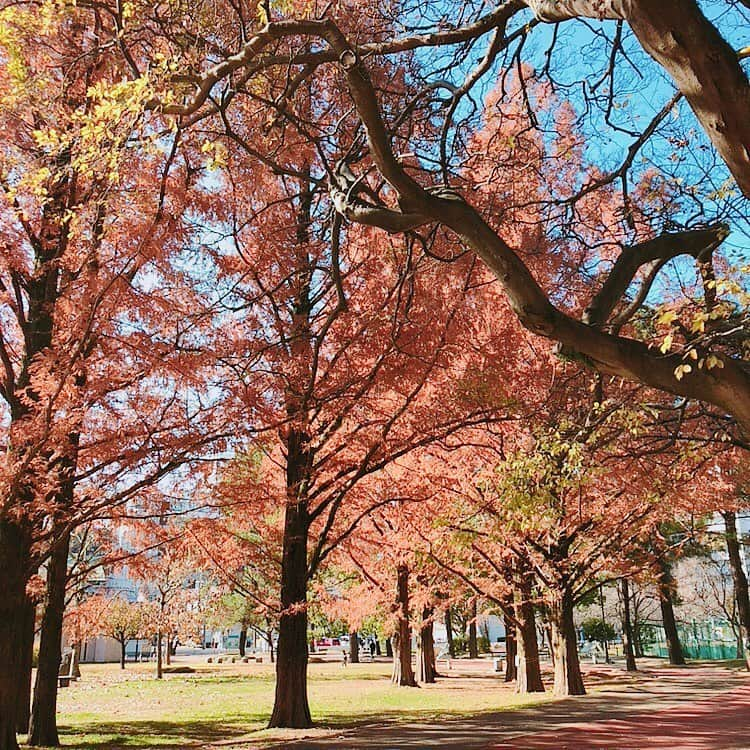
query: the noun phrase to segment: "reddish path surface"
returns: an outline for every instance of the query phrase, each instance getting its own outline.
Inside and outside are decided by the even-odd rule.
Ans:
[[[584,722],[560,727],[556,730],[517,737],[507,742],[490,746],[495,750],[593,750],[606,748],[610,750],[638,750],[664,748],[675,750],[720,750],[750,748],[750,685],[705,699],[647,713],[636,714],[624,719]]]
[[[445,719],[382,722],[335,730],[323,736],[290,739],[273,747],[286,750],[472,750],[730,750],[750,750],[750,674],[718,664],[672,668],[654,660],[643,660],[642,671],[627,674],[621,666],[584,665],[585,680],[590,690],[588,696],[544,701],[535,705],[496,712]],[[451,689],[454,677],[442,679],[443,689]],[[461,699],[460,680],[455,680],[457,706]],[[511,689],[498,681],[498,692]],[[256,745],[243,745],[242,750],[258,749]]]

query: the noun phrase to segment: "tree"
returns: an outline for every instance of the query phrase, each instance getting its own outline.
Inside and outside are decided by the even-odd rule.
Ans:
[[[673,665],[685,665],[685,657],[679,637],[674,609],[674,604],[676,588],[676,583],[672,574],[670,563],[663,558],[658,563],[657,591],[668,650],[669,663]]]
[[[712,325],[706,336],[690,332],[667,357],[654,351],[648,329],[630,324],[643,305],[657,273],[675,258],[684,255],[696,259],[698,268],[711,275],[711,256],[726,235],[726,227],[714,224],[674,231],[674,225],[688,220],[691,205],[702,206],[693,181],[685,191],[662,155],[660,182],[685,200],[662,229],[657,218],[633,203],[630,185],[649,180],[635,156],[666,129],[665,120],[683,94],[744,190],[747,186],[742,144],[747,101],[747,79],[733,50],[692,0],[672,0],[661,13],[656,2],[523,2],[517,0],[483,13],[476,3],[477,16],[446,30],[444,13],[435,16],[433,33],[414,34],[388,41],[381,26],[352,34],[352,13],[332,10],[324,19],[306,19],[293,7],[274,12],[267,25],[243,37],[243,52],[203,69],[187,102],[175,104],[157,100],[154,106],[173,114],[201,120],[218,114],[211,94],[232,75],[275,75],[279,66],[305,66],[303,78],[333,70],[345,83],[360,122],[367,133],[369,159],[398,201],[398,209],[387,195],[372,192],[362,201],[362,179],[330,186],[337,209],[349,220],[395,232],[412,231],[433,223],[448,228],[492,269],[504,287],[516,316],[530,331],[558,342],[564,350],[601,372],[620,376],[685,398],[703,400],[734,416],[742,426],[750,426],[750,381],[741,363],[742,354]],[[461,122],[453,122],[461,104],[490,69],[505,73],[528,37],[536,33],[540,21],[559,21],[580,17],[617,20],[612,37],[603,34],[595,64],[572,70],[585,83],[581,111],[595,110],[595,124],[580,136],[594,142],[598,130],[629,131],[634,138],[619,168],[608,172],[591,166],[588,179],[578,176],[559,197],[538,204],[560,208],[549,227],[542,217],[536,226],[550,238],[561,237],[561,222],[574,234],[587,229],[576,214],[579,204],[621,179],[623,211],[597,244],[584,239],[581,250],[592,262],[578,264],[579,270],[595,263],[601,285],[588,304],[572,309],[566,303],[564,289],[544,289],[521,254],[448,183],[463,155],[463,131],[477,127],[473,111]],[[641,45],[672,77],[681,91],[673,96],[665,85],[664,106],[641,130],[629,121],[613,122],[611,116],[620,100],[616,88],[607,96],[597,95],[598,80],[616,81],[620,51],[627,41],[625,21]],[[430,91],[430,68],[452,55],[457,83],[447,83],[452,102],[445,110],[442,136],[424,138],[421,130],[389,114],[406,111],[422,121],[441,116],[439,97],[413,95]],[[392,108],[378,74],[400,57],[412,63],[414,49],[438,48],[439,55],[425,54],[424,65],[415,64],[414,91],[404,92],[404,100],[418,104]],[[519,87],[529,114],[528,127],[539,129],[546,103]],[[486,58],[471,71],[459,63],[474,44],[490,34]],[[335,126],[340,154],[346,154],[357,129],[344,117]],[[437,163],[437,172],[429,175],[398,155],[417,151],[425,164]],[[600,243],[609,241],[611,230],[622,238],[614,247],[611,265],[599,251]],[[286,95],[282,104],[270,106],[269,116],[276,124],[288,118]],[[300,59],[289,45],[301,37],[316,49]],[[548,85],[555,88],[555,60],[551,53],[538,76],[549,73]],[[689,43],[682,47],[667,31],[680,27]],[[710,316],[718,311],[708,292],[702,313]],[[321,142],[318,127],[307,119],[311,141]],[[275,57],[261,57],[270,43],[280,46]],[[626,293],[634,280],[643,282],[632,300]],[[535,11],[538,22],[527,23],[526,7]],[[578,251],[554,241],[551,245],[565,253]],[[173,48],[176,59],[189,52],[177,44]],[[729,32],[737,13],[724,16]],[[686,363],[694,351],[699,367]],[[554,37],[552,51],[565,43]],[[688,51],[712,49],[710,56]],[[562,160],[568,157],[560,151],[550,158]],[[553,259],[557,249],[540,251]],[[688,158],[683,152],[675,159],[680,164]],[[662,69],[652,66],[649,72],[658,76]]]
[[[721,512],[725,525],[727,550],[734,588],[734,595],[737,606],[737,610],[740,627],[740,640],[742,644],[747,668],[750,670],[750,601],[747,578],[742,563],[736,523],[736,515],[733,511],[728,510]]]
[[[226,306],[232,305],[226,336],[216,342],[235,382],[236,424],[246,433],[248,459],[258,464],[251,472],[235,463],[238,479],[232,482],[234,508],[245,502],[253,511],[248,528],[265,518],[282,525],[279,571],[277,693],[271,725],[306,726],[312,721],[306,696],[308,586],[337,545],[353,531],[361,517],[386,499],[374,489],[377,475],[414,452],[447,439],[464,427],[503,420],[505,400],[494,394],[489,398],[475,387],[472,368],[483,359],[482,343],[466,338],[472,323],[473,263],[457,263],[448,280],[430,255],[417,253],[411,243],[389,242],[368,230],[352,227],[345,232],[336,218],[320,207],[329,196],[313,178],[312,154],[278,152],[276,159],[284,178],[272,178],[244,162],[244,147],[235,148],[230,139],[223,174],[234,197],[222,202],[227,224],[239,228],[233,236],[239,253],[228,258],[220,245],[215,249]],[[266,185],[257,206],[249,205],[239,184],[260,184]],[[277,195],[273,208],[264,207],[270,194]],[[455,379],[464,380],[463,388],[455,390]],[[452,368],[454,380],[445,375]]]
[[[638,671],[635,658],[635,641],[633,623],[631,615],[631,597],[629,580],[623,576],[620,582],[620,594],[622,602],[622,619],[623,645],[626,661],[626,670],[630,672]]]
[[[584,687],[579,665],[573,613],[575,605],[604,580],[613,580],[649,567],[653,559],[634,554],[654,536],[658,523],[686,503],[695,509],[710,485],[710,475],[704,473],[702,491],[698,474],[692,474],[694,485],[688,498],[673,490],[682,481],[672,474],[676,467],[642,457],[633,461],[641,430],[637,416],[616,406],[603,421],[580,418],[579,426],[555,420],[552,427],[525,435],[519,430],[517,450],[510,447],[511,439],[505,438],[505,459],[490,472],[468,474],[463,494],[454,504],[450,520],[442,522],[452,530],[435,550],[444,565],[515,619],[519,631],[523,622],[519,608],[521,602],[543,607],[550,626],[555,669],[555,694],[582,694]],[[567,403],[568,419],[574,419],[577,411],[571,398]],[[677,476],[686,477],[688,462],[683,458]],[[516,591],[515,611],[510,610],[507,599]],[[670,490],[670,503],[661,499]]]
[[[120,597],[115,597],[105,612],[105,618],[102,624],[104,633],[117,641],[120,645],[120,668],[125,670],[126,654],[126,646],[129,641],[139,639],[147,629],[146,624],[147,617],[142,604],[135,602],[130,602]]]
[[[0,220],[9,243],[0,268],[0,341],[5,455],[0,554],[5,572],[0,615],[0,699],[0,747],[16,747],[15,732],[6,722],[14,702],[25,716],[26,697],[16,693],[30,675],[30,665],[18,665],[15,654],[28,652],[20,643],[32,636],[17,629],[31,618],[20,614],[39,599],[43,605],[39,659],[29,742],[56,746],[55,708],[70,537],[75,526],[125,502],[134,491],[158,480],[185,460],[185,419],[173,399],[180,385],[143,396],[153,372],[175,356],[154,357],[175,318],[164,314],[154,327],[150,312],[162,303],[159,278],[167,275],[166,255],[182,246],[184,224],[174,218],[185,207],[168,176],[175,162],[178,138],[144,133],[138,85],[113,85],[120,77],[107,39],[116,38],[118,30],[106,24],[93,34],[86,32],[98,15],[89,8],[49,4],[41,15],[36,7],[15,4],[0,10],[0,38],[4,58],[15,61],[1,72],[4,141],[0,158],[2,201]],[[168,449],[147,467],[149,450]],[[46,564],[46,590],[34,576]],[[142,413],[124,415],[135,400]],[[163,412],[150,420],[147,405]],[[142,285],[144,268],[153,275]]]
[[[616,634],[613,626],[609,623],[599,618],[589,618],[580,623],[584,638],[590,641],[597,641],[603,645],[614,640]]]
[[[120,646],[120,667],[125,670],[126,656],[126,646],[129,641],[142,638],[149,632],[150,626],[149,622],[152,617],[147,604],[140,602],[132,602],[120,596],[110,597],[94,595],[78,605],[72,615],[76,623],[74,627],[78,638],[102,635],[116,640]]]
[[[142,583],[153,609],[153,617],[149,622],[151,634],[155,635],[156,661],[156,679],[162,679],[165,656],[168,665],[170,663],[172,636],[179,632],[181,626],[187,630],[185,626],[190,614],[190,608],[186,606],[185,592],[195,588],[198,574],[195,569],[194,562],[195,555],[190,544],[191,539],[184,528],[176,524],[161,522],[139,530],[148,542],[142,545],[143,553],[131,559],[129,566],[131,575]]]
[[[400,563],[396,568],[397,580],[394,613],[396,621],[396,627],[392,636],[394,654],[392,679],[392,683],[398,686],[417,687],[416,678],[412,669],[409,582],[409,567],[404,563]]]

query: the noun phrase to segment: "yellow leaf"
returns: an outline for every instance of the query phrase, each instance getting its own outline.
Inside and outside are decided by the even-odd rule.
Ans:
[[[685,364],[678,366],[675,370],[675,376],[677,380],[682,380],[683,376],[692,372],[692,366]]]
[[[669,310],[671,311],[666,311],[659,315],[657,319],[657,323],[663,325],[668,325],[672,323],[677,317],[676,312]]]

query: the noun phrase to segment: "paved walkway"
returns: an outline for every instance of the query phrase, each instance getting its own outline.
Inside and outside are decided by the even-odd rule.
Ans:
[[[517,737],[508,742],[494,745],[494,750],[594,750],[599,749],[636,750],[666,748],[685,750],[713,750],[733,748],[750,748],[750,687],[743,687],[708,699],[654,712],[636,714],[628,718],[579,723],[563,727],[556,731]]]
[[[365,750],[369,748],[384,750],[407,750],[419,748],[446,748],[450,750],[637,750],[665,748],[672,750],[750,750],[750,679],[746,674],[713,667],[657,669],[634,678],[613,672],[614,682],[601,691],[585,697],[567,699],[527,708],[445,722],[368,725],[324,738],[288,742],[275,746],[298,750]]]

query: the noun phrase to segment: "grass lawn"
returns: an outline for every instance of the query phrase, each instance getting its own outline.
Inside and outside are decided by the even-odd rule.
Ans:
[[[66,747],[109,750],[124,748],[201,746],[226,740],[253,743],[282,739],[290,733],[264,730],[272,707],[274,684],[273,665],[223,665],[197,663],[195,674],[166,676],[162,682],[153,679],[153,665],[129,665],[123,673],[117,665],[82,665],[82,680],[59,692],[59,722],[62,742]],[[454,661],[454,669],[437,684],[414,689],[392,687],[389,681],[390,663],[349,665],[346,669],[337,663],[310,664],[309,694],[313,718],[321,728],[339,728],[360,723],[426,720],[472,715],[550,700],[545,696],[517,696],[499,675],[491,674],[488,667],[464,668]]]

